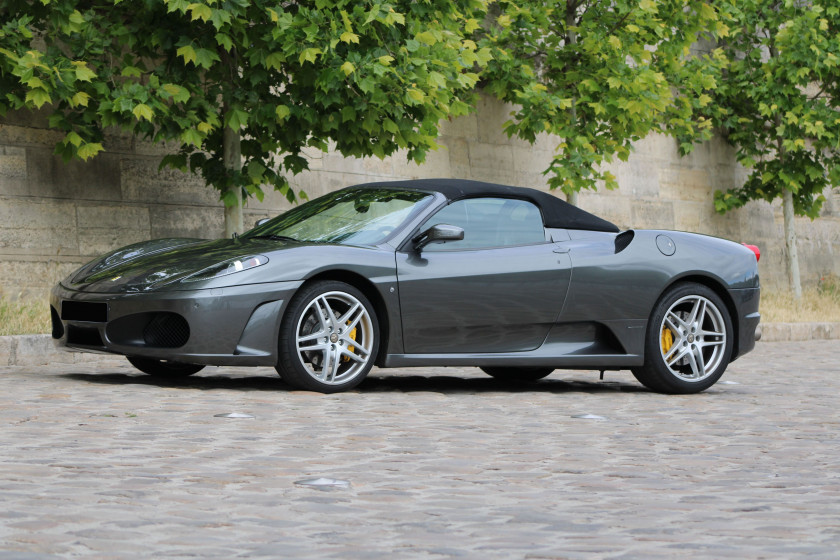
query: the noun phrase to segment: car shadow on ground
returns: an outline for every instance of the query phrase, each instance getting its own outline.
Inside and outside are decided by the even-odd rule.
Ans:
[[[506,382],[491,378],[459,377],[444,375],[378,375],[369,377],[351,393],[364,393],[391,392],[395,393],[434,392],[449,394],[505,392],[512,393],[559,393],[582,392],[590,393],[611,392],[648,392],[645,388],[629,381],[625,382],[607,380],[601,382],[595,372],[590,382],[579,379],[561,379],[560,374],[536,382],[520,383]],[[135,384],[192,390],[222,390],[290,392],[298,390],[283,381],[279,376],[256,375],[252,376],[198,375],[178,380],[166,380],[146,375],[116,373],[64,373],[60,377],[94,384],[117,385]]]

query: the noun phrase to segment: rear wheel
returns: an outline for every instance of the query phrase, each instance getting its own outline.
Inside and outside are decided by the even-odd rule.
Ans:
[[[278,372],[285,381],[300,388],[326,393],[340,392],[353,388],[363,381],[373,366],[379,347],[379,330],[377,318],[372,305],[362,292],[348,284],[336,281],[318,281],[302,288],[292,299],[280,329]]]
[[[543,378],[551,374],[555,368],[545,367],[481,367],[480,369],[489,375],[497,379],[510,382],[532,382]]]
[[[632,370],[635,377],[644,385],[654,391],[675,394],[686,394],[700,392],[710,387],[721,377],[729,363],[733,344],[733,330],[732,323],[724,303],[718,295],[708,287],[693,283],[675,285],[658,301],[651,318],[646,336],[644,366]]]
[[[190,364],[174,361],[159,360],[154,358],[136,357],[128,356],[127,359],[137,369],[145,373],[159,378],[178,379],[192,375],[202,370],[206,366],[195,364]]]

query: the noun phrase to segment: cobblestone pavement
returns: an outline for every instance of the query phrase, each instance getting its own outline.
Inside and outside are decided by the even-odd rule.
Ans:
[[[470,368],[377,371],[357,392],[328,396],[290,390],[270,369],[208,369],[182,385],[166,384],[135,372],[121,361],[36,368],[0,368],[0,560],[61,558],[449,558],[838,558],[840,547],[840,343],[760,343],[754,352],[732,364],[722,383],[697,396],[664,396],[644,391],[627,372],[607,373],[604,383],[592,372],[557,372],[544,381],[521,388],[503,385]],[[293,484],[315,476],[349,480],[351,487],[324,492]],[[256,418],[217,418],[224,412],[248,413]],[[605,419],[573,418],[588,413]]]

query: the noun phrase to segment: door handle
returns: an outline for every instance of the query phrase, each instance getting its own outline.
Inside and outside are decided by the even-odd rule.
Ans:
[[[553,250],[554,253],[564,254],[570,252],[570,247],[566,247],[557,245]]]

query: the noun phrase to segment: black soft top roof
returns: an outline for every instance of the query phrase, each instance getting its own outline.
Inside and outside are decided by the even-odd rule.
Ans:
[[[490,196],[528,200],[540,208],[546,227],[611,232],[617,233],[621,230],[614,224],[578,208],[548,193],[530,188],[516,187],[462,179],[419,179],[415,180],[375,182],[357,186],[369,188],[385,187],[439,192],[452,201],[468,198]]]

